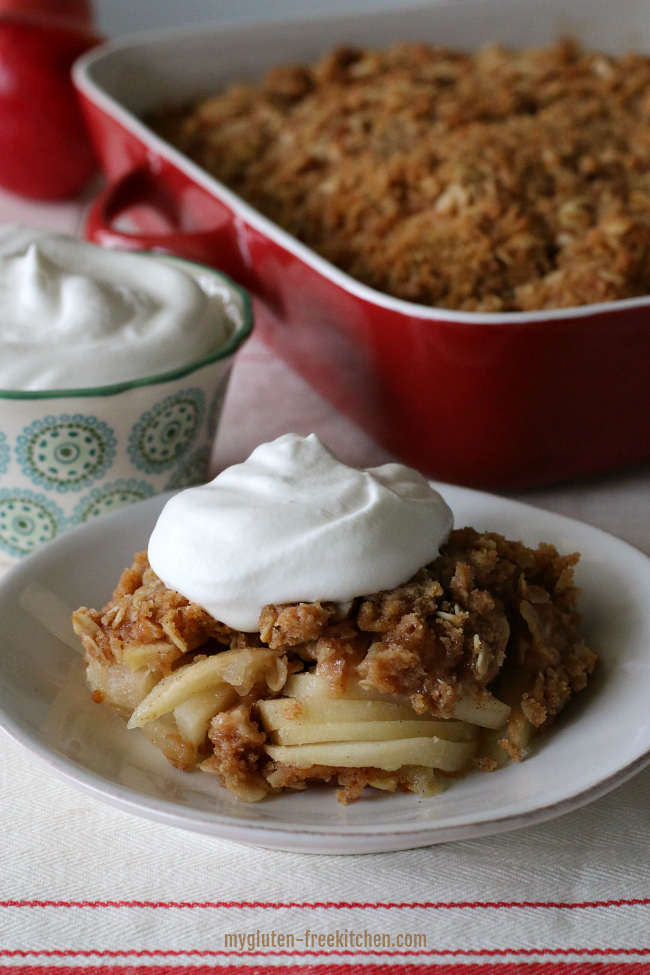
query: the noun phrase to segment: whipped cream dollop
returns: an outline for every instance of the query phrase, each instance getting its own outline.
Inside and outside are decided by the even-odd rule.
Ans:
[[[211,285],[219,276],[195,265],[155,256],[104,249],[69,236],[17,226],[0,226],[0,389],[25,391],[102,386],[146,377],[183,367],[220,348],[234,328],[223,311],[223,286]]]
[[[167,502],[154,529],[148,548],[150,565],[167,587],[174,589],[234,629],[249,632],[259,631],[259,614],[265,605],[322,600],[342,602],[404,583],[421,567],[436,558],[453,525],[453,515],[447,504],[420,473],[395,463],[362,471],[339,462],[314,434],[305,438],[289,433],[256,448],[246,462],[227,468],[210,483],[182,491]]]

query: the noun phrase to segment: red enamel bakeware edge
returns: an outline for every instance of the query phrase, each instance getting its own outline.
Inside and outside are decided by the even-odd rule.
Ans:
[[[104,245],[174,254],[218,267],[253,292],[258,334],[318,390],[399,458],[436,479],[482,487],[505,488],[566,479],[650,460],[650,297],[543,313],[474,314],[445,311],[391,298],[354,281],[276,226],[141,124],[136,114],[167,101],[182,101],[235,79],[258,76],[273,64],[309,60],[339,42],[378,44],[405,37],[469,47],[491,39],[513,44],[548,43],[557,33],[557,16],[568,7],[557,0],[458,0],[398,11],[277,24],[252,24],[142,36],[95,50],[78,61],[73,74],[95,145],[111,184],[91,209],[86,230],[88,238]],[[637,31],[639,49],[650,49],[650,11],[645,20],[632,0],[622,0],[615,10],[601,0],[573,0],[575,34],[588,45],[620,51]],[[153,210],[166,228],[128,233],[118,228],[120,215],[127,212],[144,228]]]

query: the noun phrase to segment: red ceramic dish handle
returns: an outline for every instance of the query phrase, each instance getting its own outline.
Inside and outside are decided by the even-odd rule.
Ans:
[[[234,215],[223,205],[219,206],[219,212],[214,211],[214,201],[210,201],[213,216],[209,228],[190,230],[181,229],[189,214],[183,212],[183,193],[144,164],[130,171],[108,186],[94,201],[86,218],[85,235],[87,239],[102,246],[125,250],[148,251],[175,256],[211,266],[223,271],[244,287],[255,290],[256,282],[252,271],[241,250]],[[117,228],[114,223],[121,214],[144,207],[160,216],[171,229],[167,231],[140,231],[128,232]]]

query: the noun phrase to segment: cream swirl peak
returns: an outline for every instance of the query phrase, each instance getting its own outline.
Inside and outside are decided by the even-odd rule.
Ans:
[[[208,284],[212,272],[191,264],[151,255],[108,250],[65,235],[16,226],[0,227],[0,389],[29,391],[101,386],[147,377],[185,366],[220,348],[232,330],[216,291],[212,294]]]
[[[418,569],[436,558],[453,525],[453,514],[443,499],[418,472],[396,463],[360,471],[339,462],[314,434],[304,438],[291,433],[256,448],[246,462],[227,468],[210,483],[180,492],[165,505],[151,536],[148,553],[151,566],[162,581],[234,629],[253,633],[259,629],[259,614],[265,605],[323,600],[340,602],[405,583]]]

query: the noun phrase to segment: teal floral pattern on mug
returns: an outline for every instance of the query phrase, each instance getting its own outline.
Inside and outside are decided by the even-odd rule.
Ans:
[[[88,521],[100,515],[110,513],[128,505],[151,497],[157,494],[155,488],[146,482],[133,479],[122,479],[95,489],[88,495],[81,499],[74,510],[71,520],[74,524]]]
[[[12,556],[22,556],[30,554],[39,545],[54,538],[63,530],[66,521],[64,513],[57,505],[42,494],[37,494],[29,490],[11,489],[1,489],[0,494],[0,548]]]
[[[81,490],[102,477],[111,465],[115,454],[116,439],[111,428],[105,423],[92,416],[62,414],[58,417],[48,416],[31,424],[18,438],[16,452],[24,474],[36,484],[61,493]]]
[[[201,389],[194,388],[181,391],[157,404],[151,410],[144,412],[135,425],[129,438],[129,455],[134,465],[140,470],[149,474],[159,473],[172,468],[182,456],[186,454],[196,439],[203,418],[205,397]]]

